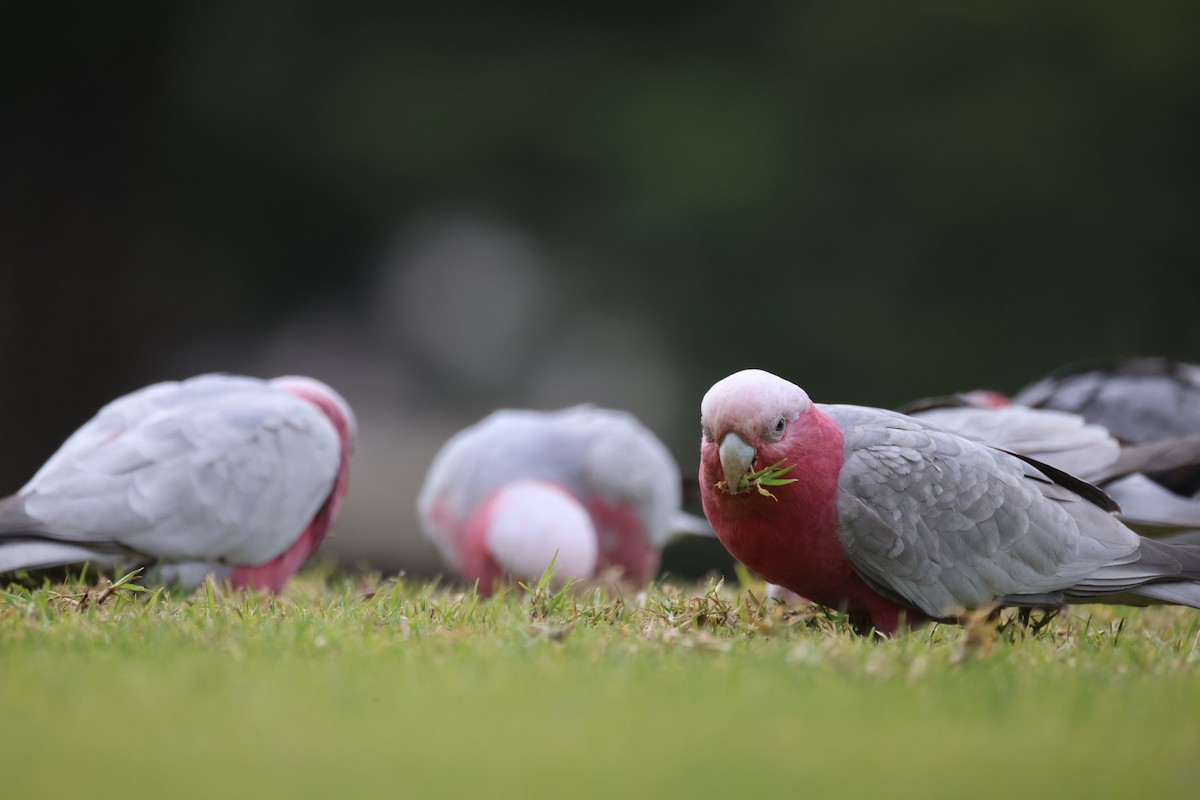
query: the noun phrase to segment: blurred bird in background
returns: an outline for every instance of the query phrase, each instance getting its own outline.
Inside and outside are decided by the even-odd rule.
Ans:
[[[558,579],[588,579],[608,568],[618,567],[626,580],[643,583],[657,575],[662,547],[676,534],[714,535],[705,521],[681,510],[681,476],[667,448],[629,413],[590,406],[579,406],[557,411],[501,410],[453,436],[435,457],[418,498],[418,513],[424,532],[437,547],[448,567],[487,592],[507,577],[535,582],[553,562]]]
[[[154,564],[161,582],[194,587],[210,573],[239,586],[278,592],[323,540],[338,513],[348,486],[349,464],[356,436],[356,420],[348,404],[332,388],[308,377],[286,377],[270,380],[216,374],[149,386],[114,400],[71,436],[22,489],[0,502],[0,573],[51,568],[86,562],[101,568]]]

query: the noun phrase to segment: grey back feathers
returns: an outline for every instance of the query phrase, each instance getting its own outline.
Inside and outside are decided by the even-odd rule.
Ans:
[[[1014,405],[998,408],[944,406],[911,412],[921,420],[1034,459],[1101,486],[1121,507],[1124,522],[1137,526],[1140,533],[1158,536],[1175,535],[1181,530],[1200,527],[1200,497],[1192,496],[1197,489],[1187,487],[1187,479],[1173,491],[1167,478],[1195,471],[1200,479],[1200,436],[1187,436],[1140,444],[1121,443],[1104,426],[1088,422],[1077,413]]]
[[[417,508],[424,531],[450,565],[459,566],[454,546],[455,525],[467,519],[481,503],[504,485],[516,479],[531,478],[559,484],[584,502],[594,498],[611,505],[629,506],[643,522],[649,540],[659,548],[666,543],[681,502],[681,481],[678,467],[664,445],[629,413],[587,406],[578,406],[556,411],[500,410],[456,434],[445,444],[434,459],[418,497]],[[435,513],[435,506],[451,519]]]
[[[1152,551],[1101,504],[1055,470],[1040,469],[1038,464],[912,418],[886,411],[849,406],[821,406],[843,428],[846,460],[839,478],[839,537],[855,570],[874,590],[937,618],[1002,599],[1007,604],[1056,605],[1072,598],[1103,598],[1131,592],[1145,600],[1171,596],[1190,597],[1196,592],[1190,572],[1200,566],[1200,548],[1158,544]]]
[[[47,562],[54,543],[63,545],[58,563],[71,563],[83,552],[112,561],[157,559],[255,565],[271,560],[293,543],[329,495],[340,466],[340,441],[332,424],[316,406],[264,380],[224,375],[204,375],[186,381],[155,384],[113,401],[73,434],[17,494],[0,503],[0,571],[51,565],[23,562],[25,553],[34,561]]]

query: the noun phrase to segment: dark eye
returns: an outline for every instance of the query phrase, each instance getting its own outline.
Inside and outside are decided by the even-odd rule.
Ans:
[[[702,419],[701,423],[702,436],[705,442],[713,442],[714,440],[709,430]]]
[[[786,422],[785,418],[781,416],[776,421],[774,425],[774,432],[778,434],[782,434],[786,426]]]

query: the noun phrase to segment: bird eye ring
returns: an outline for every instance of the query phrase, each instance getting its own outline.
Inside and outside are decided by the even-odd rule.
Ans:
[[[773,429],[775,434],[782,434],[786,427],[786,419],[781,416],[775,422]]]

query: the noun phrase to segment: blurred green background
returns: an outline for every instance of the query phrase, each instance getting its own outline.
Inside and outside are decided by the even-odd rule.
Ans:
[[[589,400],[633,410],[668,442],[686,472],[694,470],[699,399],[712,382],[746,365],[769,368],[805,386],[816,399],[890,406],[924,395],[982,386],[1012,391],[1060,364],[1098,356],[1158,354],[1200,361],[1197,143],[1200,139],[1200,5],[1181,1],[1126,4],[799,3],[571,6],[543,4],[406,8],[387,2],[340,10],[309,2],[114,3],[68,7],[17,2],[0,5],[4,121],[0,131],[0,416],[7,420],[0,494],[14,492],[69,433],[111,397],[153,381],[210,370],[315,374],[339,387],[359,412],[364,433],[346,517],[328,551],[345,560],[421,572],[438,566],[417,535],[411,502],[431,456],[447,435],[499,405],[549,407]]]

